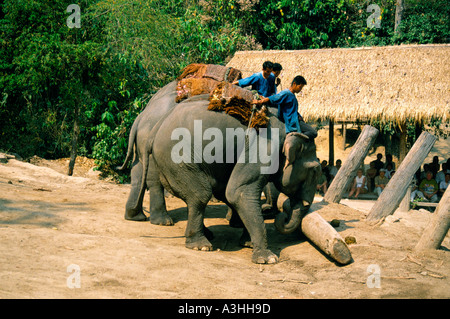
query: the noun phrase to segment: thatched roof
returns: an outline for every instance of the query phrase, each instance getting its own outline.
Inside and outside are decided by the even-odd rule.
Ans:
[[[303,75],[308,83],[298,96],[300,112],[306,121],[313,121],[331,119],[336,121],[345,120],[392,120],[400,124],[408,118],[427,123],[433,118],[441,118],[445,121],[450,121],[450,45],[424,45],[380,47],[368,47],[352,49],[327,49],[288,51],[238,51],[227,65],[242,70],[244,77],[261,70],[263,62],[268,60],[282,64],[283,68],[281,80],[282,89],[288,88],[291,81],[296,75]]]

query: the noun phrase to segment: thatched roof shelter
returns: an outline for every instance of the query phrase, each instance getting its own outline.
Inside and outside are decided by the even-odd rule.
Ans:
[[[235,54],[227,65],[240,69],[245,77],[261,70],[263,62],[267,60],[280,63],[283,67],[281,89],[288,88],[291,80],[297,75],[303,75],[308,84],[298,96],[300,113],[306,121],[330,120],[335,121],[377,120],[394,121],[400,125],[407,119],[413,119],[417,122],[427,123],[433,118],[440,118],[447,123],[450,119],[450,44],[441,45],[417,45],[381,47],[367,47],[351,49],[327,49],[288,51],[242,51]]]

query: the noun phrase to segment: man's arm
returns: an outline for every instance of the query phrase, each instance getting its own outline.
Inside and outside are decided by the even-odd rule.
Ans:
[[[254,74],[246,78],[232,82],[232,84],[237,85],[241,87],[245,87],[254,84],[257,80],[257,73]]]
[[[268,98],[264,98],[260,100],[256,100],[256,99],[252,101],[252,104],[261,105],[269,102],[271,100]]]

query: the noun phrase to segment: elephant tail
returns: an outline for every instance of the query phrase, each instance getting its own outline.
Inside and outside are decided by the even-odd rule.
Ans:
[[[144,152],[143,155],[143,169],[142,178],[140,186],[140,191],[139,196],[143,196],[147,187],[147,182],[146,184],[147,176],[147,175],[149,171],[149,158],[153,151],[153,145],[158,131],[161,126],[166,118],[173,112],[173,109],[167,112],[156,124],[151,130],[149,136],[149,138],[145,146]]]
[[[122,171],[126,168],[129,162],[131,161],[136,140],[137,130],[138,125],[139,121],[136,119],[134,122],[130,131],[130,134],[128,144],[127,154],[124,162],[121,167],[117,167],[117,170]]]

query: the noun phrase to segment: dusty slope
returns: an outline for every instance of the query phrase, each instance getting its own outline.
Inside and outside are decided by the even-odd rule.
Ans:
[[[213,241],[216,250],[210,253],[185,249],[183,236],[186,223],[186,208],[183,202],[175,198],[168,198],[167,203],[175,222],[173,227],[154,226],[147,222],[130,222],[123,219],[124,208],[130,185],[120,185],[84,177],[86,171],[76,177],[68,177],[55,171],[61,162],[40,161],[51,168],[11,160],[6,164],[0,164],[0,297],[5,298],[399,298],[450,298],[450,241],[447,235],[441,250],[430,253],[417,255],[411,251],[431,215],[425,212],[412,211],[407,214],[400,214],[380,227],[371,227],[363,221],[364,214],[370,208],[371,202],[343,200],[346,205],[357,205],[358,210],[342,205],[331,207],[324,219],[341,219],[341,225],[338,229],[342,236],[354,236],[357,244],[349,245],[355,262],[343,267],[335,264],[297,234],[282,236],[275,231],[270,219],[267,224],[270,248],[280,256],[279,264],[261,266],[251,263],[251,250],[237,245],[241,230],[230,228],[225,218],[226,207],[220,203],[211,203],[207,210],[206,224],[216,237]],[[76,283],[66,269],[73,264],[80,268],[81,288],[68,288],[67,282]],[[371,271],[380,268],[380,288],[370,288],[367,282],[374,283]]]

